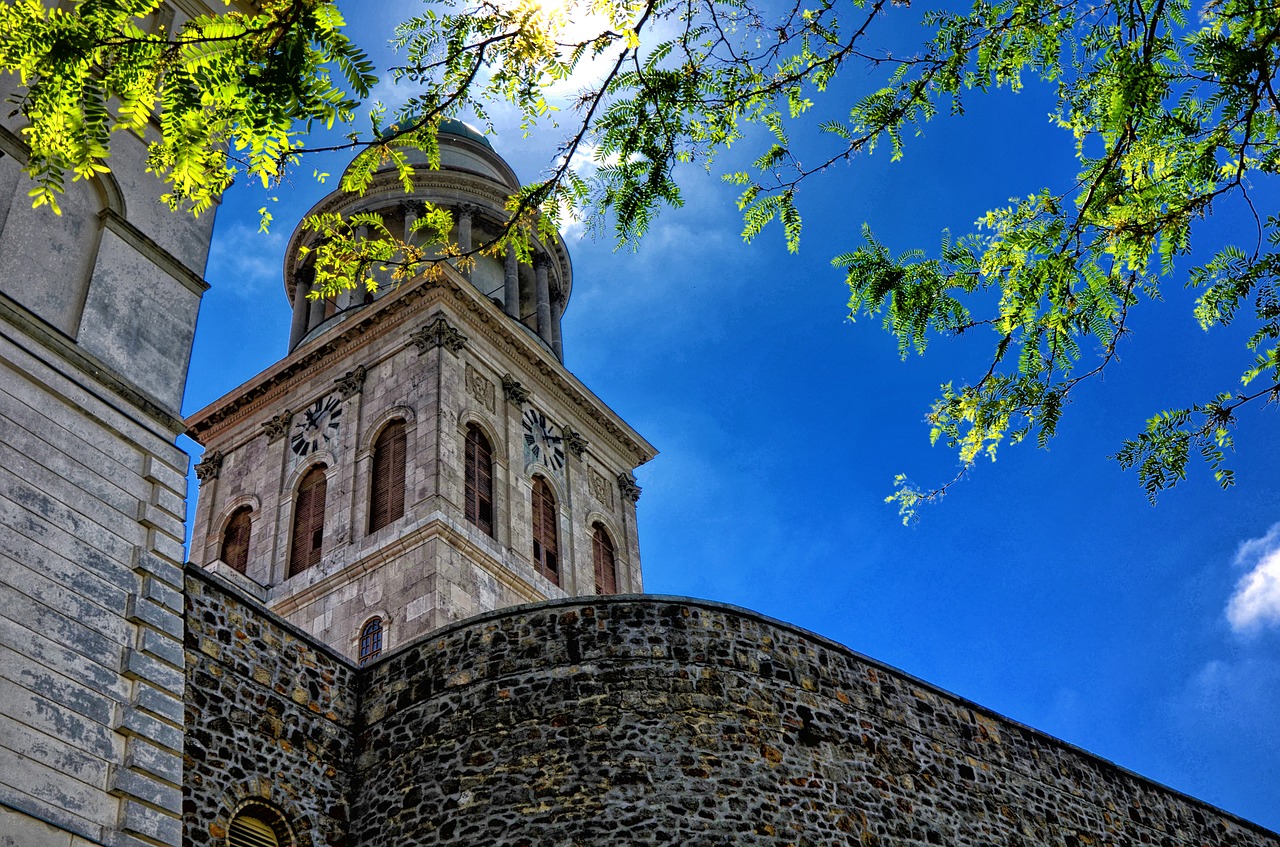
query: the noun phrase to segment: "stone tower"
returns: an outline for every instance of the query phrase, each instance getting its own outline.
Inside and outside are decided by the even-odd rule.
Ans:
[[[559,322],[572,288],[572,267],[562,240],[537,243],[532,266],[480,256],[468,273],[446,265],[438,275],[327,300],[308,298],[311,271],[297,255],[308,236],[299,231],[291,239],[285,266],[285,292],[294,308],[287,358],[187,419],[189,434],[204,446],[191,561],[222,574],[295,624],[358,662],[473,614],[528,601],[601,593],[634,593],[642,589],[635,511],[639,491],[631,471],[656,455],[652,447],[564,368]],[[452,236],[465,251],[495,235],[505,219],[504,203],[520,182],[485,138],[459,122],[441,125],[439,171],[420,170],[407,196],[394,170],[381,171],[363,197],[335,191],[318,203],[312,212],[378,211],[390,226],[408,230],[425,201],[454,210],[457,223]]]

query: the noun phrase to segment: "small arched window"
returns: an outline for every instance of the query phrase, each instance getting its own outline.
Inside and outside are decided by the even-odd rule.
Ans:
[[[535,570],[559,586],[558,569],[558,518],[555,497],[548,483],[542,477],[538,476],[533,478],[532,509],[533,551]]]
[[[299,485],[295,508],[292,541],[292,548],[288,576],[293,576],[319,563],[323,536],[325,503],[327,488],[324,465],[313,467],[304,477]]]
[[[247,568],[251,528],[252,509],[248,506],[242,506],[234,511],[225,528],[220,557],[222,561],[240,573],[245,573]]]
[[[464,509],[466,520],[492,537],[494,518],[492,471],[493,459],[490,443],[478,426],[471,424],[467,427],[464,459],[465,469],[465,500]]]
[[[375,616],[367,621],[360,630],[358,649],[358,659],[361,667],[381,654],[383,647],[383,623],[381,617]]]
[[[595,592],[600,595],[617,593],[617,581],[614,546],[602,524],[596,522],[593,533],[593,557],[595,580]]]
[[[375,442],[373,449],[371,497],[369,531],[374,532],[403,517],[405,500],[406,452],[407,440],[404,420],[396,420],[384,427]]]
[[[282,814],[272,807],[260,802],[251,802],[234,816],[229,825],[227,835],[227,847],[292,847],[293,839],[289,827]]]

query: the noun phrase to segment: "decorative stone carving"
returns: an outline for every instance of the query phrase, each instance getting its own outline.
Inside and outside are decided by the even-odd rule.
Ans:
[[[491,413],[496,412],[495,387],[493,383],[471,365],[467,364],[465,370],[464,379],[467,391]]]
[[[614,506],[614,499],[613,490],[605,476],[598,472],[595,468],[590,468],[588,476],[589,491],[595,499],[612,510]]]
[[[418,331],[410,335],[411,340],[421,354],[433,348],[443,346],[452,353],[456,354],[466,343],[467,339],[460,331],[449,322],[443,313],[437,313],[433,321]]]
[[[567,449],[571,451],[577,458],[581,459],[587,448],[589,443],[583,435],[566,425],[563,430],[563,442]]]
[[[518,405],[522,404],[528,401],[532,393],[523,387],[509,372],[502,377],[502,385],[505,397],[508,402]]]
[[[418,218],[426,213],[426,204],[420,200],[405,200],[400,203],[401,209],[408,214],[411,214]]]
[[[269,443],[274,442],[284,436],[288,431],[293,414],[290,410],[287,409],[261,425],[268,438]]]
[[[363,366],[358,366],[349,372],[334,381],[343,400],[347,399],[356,394],[361,393],[367,374],[367,369]]]
[[[198,481],[202,485],[207,481],[218,478],[225,456],[219,451],[215,450],[205,454],[201,462],[197,463],[194,468]]]
[[[634,477],[629,472],[624,472],[618,475],[617,481],[618,487],[623,497],[627,498],[633,502],[637,502],[641,495],[642,489],[637,483]]]

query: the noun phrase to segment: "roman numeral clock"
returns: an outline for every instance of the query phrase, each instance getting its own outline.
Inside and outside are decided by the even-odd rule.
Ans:
[[[564,468],[565,456],[563,449],[563,438],[554,424],[550,423],[543,413],[533,408],[527,408],[521,417],[524,435],[526,463],[540,462],[553,471],[559,473]]]
[[[336,393],[316,400],[312,405],[296,415],[291,436],[291,449],[296,458],[303,458],[319,450],[331,447],[337,439],[342,411],[342,401]]]

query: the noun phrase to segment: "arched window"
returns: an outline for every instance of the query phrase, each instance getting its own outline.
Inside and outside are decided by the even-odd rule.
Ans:
[[[557,530],[558,518],[555,497],[548,483],[541,477],[533,477],[532,506],[533,552],[535,569],[558,586],[558,534]]]
[[[405,496],[406,448],[406,433],[404,420],[396,420],[384,427],[375,442],[373,449],[371,498],[369,532],[377,531],[404,516]]]
[[[292,847],[293,840],[289,826],[281,813],[265,803],[251,802],[233,817],[228,828],[227,837],[228,847]]]
[[[467,426],[465,449],[465,500],[464,509],[466,520],[492,537],[494,515],[492,473],[493,457],[489,441],[475,423]]]
[[[242,506],[234,511],[225,528],[220,558],[225,563],[241,573],[245,573],[247,568],[251,528],[251,519],[252,509],[248,506]]]
[[[383,625],[381,617],[375,616],[367,621],[361,629],[359,636],[358,654],[359,664],[364,665],[381,654],[383,647]]]
[[[291,555],[288,576],[293,576],[318,563],[321,557],[321,547],[323,535],[325,503],[327,488],[323,464],[310,469],[299,485],[295,508]]]
[[[617,580],[614,547],[612,542],[602,524],[596,522],[593,533],[593,558],[595,578],[595,594],[617,594]]]

